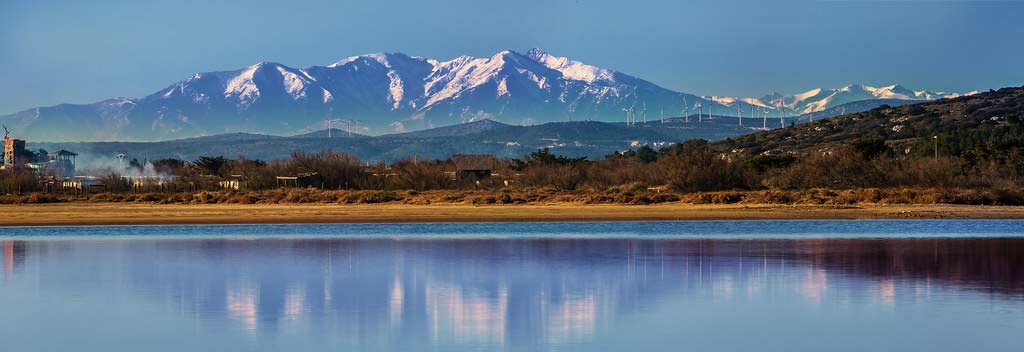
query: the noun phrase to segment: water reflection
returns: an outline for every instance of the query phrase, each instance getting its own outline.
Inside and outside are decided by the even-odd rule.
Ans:
[[[738,319],[761,319],[796,314],[809,307],[861,307],[853,310],[899,311],[902,305],[928,307],[961,302],[978,302],[1014,313],[992,322],[1005,328],[1023,327],[1020,312],[1024,289],[1024,238],[850,239],[690,239],[668,240],[612,239],[369,239],[319,239],[73,240],[3,241],[4,282],[0,289],[0,300],[15,289],[35,291],[29,296],[62,298],[121,292],[199,323],[258,336],[299,336],[331,346],[346,345],[374,349],[421,347],[532,350],[566,348],[595,349],[596,342],[615,334],[662,334],[665,323],[684,323],[702,316],[701,325],[718,318],[723,324]],[[727,317],[715,315],[730,306],[748,309]],[[27,305],[46,305],[43,298],[18,302]],[[810,310],[803,318],[811,319],[822,312]],[[137,322],[113,320],[107,323],[129,325]]]
[[[10,274],[19,269],[24,265],[25,249],[25,241],[3,241],[3,268],[5,274]]]

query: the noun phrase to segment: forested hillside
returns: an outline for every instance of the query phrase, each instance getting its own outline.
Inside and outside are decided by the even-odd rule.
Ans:
[[[788,154],[805,155],[815,151],[827,151],[843,145],[859,144],[864,145],[884,143],[885,147],[880,152],[909,157],[936,156],[936,147],[940,157],[956,157],[969,166],[990,162],[1018,168],[1024,167],[1024,87],[1018,88],[1006,88],[970,96],[896,107],[883,106],[869,111],[851,114],[794,126],[788,128],[729,138],[716,144],[716,150],[748,156],[764,154],[773,155]]]

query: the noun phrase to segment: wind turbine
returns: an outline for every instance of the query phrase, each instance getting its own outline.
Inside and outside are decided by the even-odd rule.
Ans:
[[[684,113],[682,109],[681,112],[682,114],[683,112],[684,118],[684,122],[688,123],[690,121],[688,120],[689,114],[689,106],[685,98],[685,96],[683,96],[683,100],[684,102],[683,106],[685,110],[685,112]]]
[[[767,130],[767,127],[768,113],[767,109],[761,109],[763,112],[763,129]]]
[[[635,100],[632,105],[628,108],[624,108],[623,111],[626,112],[626,125],[629,126],[635,123],[635,119],[634,114],[636,102]]]
[[[784,128],[785,128],[785,111],[782,109],[780,109],[781,111],[780,119],[781,127]]]
[[[698,123],[702,123],[703,113],[703,104],[700,102],[699,102],[695,104],[695,108],[699,109],[698,110]]]
[[[642,107],[642,117],[644,125],[648,124],[647,123],[647,113],[648,109],[647,108],[646,101],[644,101]]]
[[[327,126],[328,138],[332,138],[331,128],[332,130],[332,122],[333,108],[330,108],[327,117],[326,121],[325,121]]]

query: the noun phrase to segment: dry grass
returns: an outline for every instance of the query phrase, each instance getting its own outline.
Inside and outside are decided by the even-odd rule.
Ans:
[[[321,223],[511,221],[615,221],[783,219],[902,219],[945,218],[1024,219],[1024,206],[939,205],[783,205],[695,204],[672,203],[641,206],[608,204],[594,205],[581,204],[501,205],[445,204],[412,205],[395,202],[380,204],[206,204],[95,203],[68,203],[15,205],[0,205],[0,211],[5,214],[0,226],[49,225],[53,226],[82,225],[203,224],[276,223]]]
[[[559,190],[552,187],[488,190],[461,190],[403,191],[357,190],[280,189],[260,191],[201,191],[193,193],[102,193],[77,196],[34,193],[20,196],[0,196],[0,204],[36,204],[69,202],[102,203],[197,204],[374,204],[383,203],[421,205],[437,204],[510,205],[565,203],[574,204],[606,204],[641,205],[679,202],[685,204],[744,204],[811,205],[899,204],[1024,205],[1024,191],[1017,189],[908,188],[866,188],[837,190],[816,188],[803,190],[786,190],[726,191],[681,193],[665,191],[661,188],[649,188],[637,182],[600,190]]]

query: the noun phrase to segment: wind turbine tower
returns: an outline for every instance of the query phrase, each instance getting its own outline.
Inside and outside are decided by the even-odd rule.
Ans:
[[[648,110],[647,108],[646,101],[644,101],[642,107],[642,117],[644,125],[648,124],[647,123],[647,114]]]
[[[703,115],[703,104],[699,102],[696,105],[697,109],[698,109],[698,123],[702,123]]]
[[[328,138],[331,138],[332,134],[332,126],[333,108],[330,108],[327,114],[325,121],[327,128]]]
[[[634,101],[633,105],[632,105],[628,108],[626,108],[622,110],[626,112],[626,125],[629,126],[634,125],[636,121],[634,113],[635,112],[635,108],[636,102]]]
[[[738,123],[739,127],[742,127],[743,125],[742,108],[737,105],[738,119]]]
[[[683,113],[685,123],[689,122],[688,116],[689,118],[689,106],[684,95],[683,100],[684,100],[683,109],[681,109],[681,113]]]

